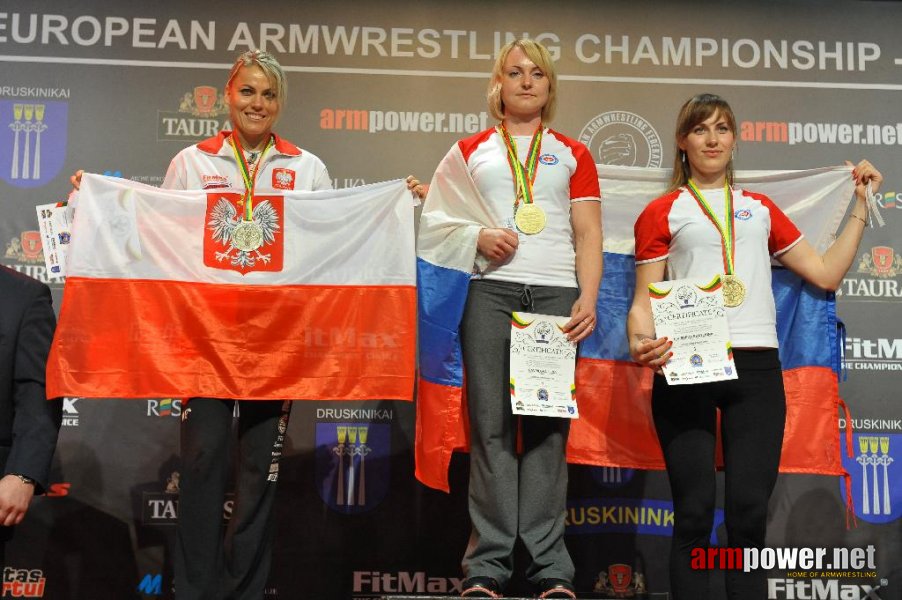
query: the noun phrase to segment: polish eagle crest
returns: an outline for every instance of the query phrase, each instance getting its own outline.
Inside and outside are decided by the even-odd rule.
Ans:
[[[218,262],[229,261],[231,265],[240,269],[252,269],[260,261],[268,265],[272,259],[271,253],[264,253],[265,247],[274,243],[276,234],[280,229],[278,213],[269,200],[263,200],[252,209],[252,218],[248,220],[239,215],[235,205],[221,197],[210,212],[207,227],[212,233],[212,239],[227,247],[225,251],[215,251],[215,258]]]

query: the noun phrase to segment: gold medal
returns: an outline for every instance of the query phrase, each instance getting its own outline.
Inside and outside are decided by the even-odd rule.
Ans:
[[[722,277],[722,287],[725,307],[736,307],[742,304],[744,300],[746,292],[745,284],[734,274],[724,274]]]
[[[546,218],[544,210],[536,204],[533,203],[529,204],[520,204],[515,215],[515,222],[518,229],[523,233],[529,235],[539,234],[544,228],[546,223]]]
[[[257,223],[253,221],[241,221],[235,228],[232,233],[231,240],[235,248],[244,252],[249,252],[258,249],[263,243],[263,234],[261,226]]]

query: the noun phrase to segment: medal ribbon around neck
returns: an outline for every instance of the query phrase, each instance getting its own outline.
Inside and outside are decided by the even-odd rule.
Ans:
[[[516,186],[517,192],[514,204],[515,214],[521,200],[526,204],[533,204],[534,200],[533,191],[533,185],[537,171],[538,160],[540,153],[544,126],[540,123],[533,135],[526,159],[525,170],[523,165],[519,160],[516,143],[502,123],[495,128],[503,138],[508,154],[508,160]]]
[[[239,166],[246,190],[244,201],[244,210],[243,221],[251,221],[253,218],[253,192],[255,185],[257,175],[266,153],[274,144],[272,135],[252,167],[249,167],[240,141],[234,133],[229,138],[233,151]]]
[[[726,275],[734,275],[735,237],[732,191],[728,183],[724,183],[725,220],[721,222],[691,178],[687,184],[688,190],[704,213],[715,226],[721,237],[723,262]]]

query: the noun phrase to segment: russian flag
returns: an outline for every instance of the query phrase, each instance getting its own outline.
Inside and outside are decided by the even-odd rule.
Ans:
[[[47,389],[50,396],[124,398],[197,396],[242,399],[413,399],[415,364],[416,305],[412,195],[401,180],[336,191],[267,193],[254,196],[253,220],[244,216],[241,191],[168,191],[124,180],[85,174],[76,204],[67,276],[59,322],[48,363]]]
[[[603,199],[604,273],[598,298],[598,328],[581,344],[576,377],[580,418],[571,424],[567,458],[570,463],[649,469],[665,469],[650,411],[651,371],[633,363],[629,355],[625,325],[635,286],[633,224],[647,203],[662,194],[669,180],[669,170],[599,165],[598,170]],[[488,219],[461,157],[453,149],[438,168],[424,208],[418,243],[420,334],[417,429],[417,477],[426,485],[448,491],[447,469],[452,451],[467,449],[468,433],[462,362],[457,334],[475,258],[475,236],[480,226],[497,226]],[[837,418],[841,401],[838,394],[839,350],[834,295],[807,285],[787,270],[774,267],[773,288],[777,307],[778,333],[787,399],[787,416],[781,472],[842,475]],[[737,173],[735,185],[768,195],[794,222],[819,253],[831,244],[854,191],[850,167],[832,167],[805,171],[749,171]]]

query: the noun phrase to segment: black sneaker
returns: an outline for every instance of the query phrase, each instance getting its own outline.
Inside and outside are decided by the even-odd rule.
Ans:
[[[463,581],[461,597],[472,598],[502,598],[501,588],[497,581],[490,577],[469,577]]]
[[[540,581],[538,586],[539,592],[538,599],[553,599],[557,598],[572,599],[576,598],[574,587],[569,581],[562,579],[548,578]]]

